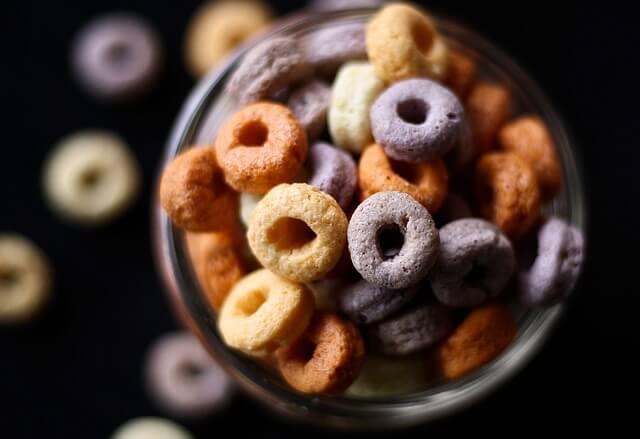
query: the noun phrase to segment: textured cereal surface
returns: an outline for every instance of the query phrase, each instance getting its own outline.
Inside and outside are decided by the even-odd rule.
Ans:
[[[357,167],[353,158],[350,154],[343,150],[338,149],[324,142],[316,142],[310,147],[309,162],[309,166],[311,173],[309,184],[334,197],[345,211],[348,209],[352,201],[357,185]]]
[[[467,117],[469,121],[472,133],[472,139],[478,153],[482,153],[488,150],[494,146],[497,140],[498,133],[503,124],[507,121],[511,113],[511,94],[509,90],[502,85],[482,81],[478,81],[472,87],[467,97],[465,108]]]
[[[330,28],[316,30],[309,35],[303,38],[301,43],[306,59],[314,68],[317,73],[324,77],[331,78],[341,66],[346,63],[352,61],[367,61],[367,54],[365,42],[365,24],[361,23],[346,23]]]
[[[309,141],[313,141],[322,135],[326,127],[328,110],[331,98],[331,87],[324,82],[319,80],[315,80],[301,86],[292,93],[287,102],[287,105],[291,110],[303,128],[306,130]]]

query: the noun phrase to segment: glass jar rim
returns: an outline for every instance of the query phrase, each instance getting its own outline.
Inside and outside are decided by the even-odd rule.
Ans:
[[[174,228],[157,204],[154,209],[155,255],[166,284],[185,304],[189,315],[209,349],[244,387],[272,408],[329,426],[362,428],[406,426],[438,419],[468,406],[488,395],[522,368],[538,352],[562,314],[566,304],[538,311],[528,318],[525,328],[511,345],[498,359],[462,378],[414,394],[365,399],[302,395],[271,379],[265,379],[263,371],[240,355],[227,348],[217,332],[216,325],[188,263],[189,258],[180,242],[181,232]],[[569,176],[565,189],[569,191],[571,221],[584,231],[586,227],[586,211],[582,188],[580,159],[567,133],[565,125],[540,89],[512,59],[481,36],[448,20],[437,18],[438,27],[449,37],[465,35],[465,39],[473,39],[473,48],[485,61],[490,60],[502,71],[508,72],[508,79],[524,90],[549,126],[558,145],[562,163]],[[213,72],[196,87],[183,106],[169,139],[162,166],[188,146],[204,113],[215,99],[229,74],[252,45],[246,45],[226,62],[224,66]],[[368,18],[376,9],[365,8],[356,10],[323,12],[311,16],[303,13],[290,17],[262,37],[268,38],[289,32],[296,32],[316,26],[328,25],[337,20]]]

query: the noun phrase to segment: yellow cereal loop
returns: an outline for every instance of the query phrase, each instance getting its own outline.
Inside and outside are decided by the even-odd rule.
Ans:
[[[329,131],[335,145],[358,154],[366,146],[372,142],[372,137],[370,123],[370,108],[377,97],[384,89],[385,84],[376,74],[374,69],[368,62],[351,62],[342,66],[337,75],[333,85],[331,101],[328,116]]]
[[[188,68],[194,76],[200,77],[215,67],[238,46],[268,26],[271,20],[271,13],[268,7],[261,1],[247,0],[237,0],[233,1],[209,1],[196,11],[187,31],[185,46],[185,56]]]
[[[385,7],[369,22],[366,32],[366,44],[368,56],[379,77],[388,82],[393,82],[414,77],[422,77],[427,76],[439,81],[443,80],[447,74],[448,52],[447,47],[444,41],[437,33],[434,25],[430,17],[421,11],[409,5],[396,3]]]
[[[246,276],[235,285],[224,303],[220,312],[218,323],[220,332],[226,344],[253,356],[266,356],[281,347],[286,346],[299,337],[307,327],[314,311],[314,299],[312,293],[303,285],[289,281],[265,269],[261,269]]]
[[[251,250],[262,265],[277,274],[293,281],[305,283],[320,279],[330,271],[340,259],[345,246],[348,221],[345,214],[333,197],[309,185],[308,184],[280,184],[267,193],[254,209],[247,235]]]

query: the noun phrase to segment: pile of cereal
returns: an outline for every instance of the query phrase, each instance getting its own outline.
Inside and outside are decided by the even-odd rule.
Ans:
[[[218,313],[218,330],[228,346],[276,369],[292,389],[311,394],[375,395],[424,389],[434,379],[457,379],[497,358],[518,334],[517,323],[505,303],[516,300],[525,306],[550,306],[566,298],[574,286],[584,257],[581,231],[559,218],[544,218],[540,209],[562,190],[562,169],[551,134],[542,120],[534,115],[514,115],[508,87],[478,77],[475,59],[462,50],[450,48],[427,13],[407,4],[388,4],[366,24],[347,23],[297,39],[277,36],[258,44],[244,58],[228,81],[226,91],[242,108],[225,122],[212,145],[195,146],[172,161],[163,173],[160,188],[161,203],[173,223],[187,232],[186,239],[196,274],[212,308]],[[533,256],[523,249],[535,242]],[[416,385],[397,379],[400,373]]]

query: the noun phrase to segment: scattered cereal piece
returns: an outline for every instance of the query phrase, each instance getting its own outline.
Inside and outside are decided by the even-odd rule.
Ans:
[[[302,86],[292,93],[287,102],[287,105],[291,110],[301,125],[305,129],[309,142],[313,141],[322,135],[326,127],[328,110],[331,97],[331,88],[323,82],[317,80],[308,83]]]
[[[45,195],[52,209],[69,220],[87,225],[95,225],[107,222],[122,214],[131,204],[138,194],[141,179],[139,168],[134,157],[122,139],[113,133],[98,131],[82,131],[64,138],[54,147],[45,164],[43,171],[43,183]]]
[[[374,285],[362,279],[356,283],[349,285],[340,292],[338,298],[338,306],[341,312],[349,317],[351,320],[360,325],[366,325],[380,321],[397,311],[410,301],[417,293],[419,288],[415,286],[403,289],[391,289]]]
[[[333,77],[339,68],[344,64],[351,61],[367,61],[367,55],[365,41],[365,31],[366,25],[363,23],[343,23],[330,28],[316,30],[303,38],[301,43],[306,57],[308,61],[319,75],[329,78]]]
[[[52,273],[46,257],[37,246],[23,236],[12,234],[0,234],[0,324],[16,324],[23,323],[33,318],[43,309],[50,297],[52,286]]]
[[[425,360],[423,355],[401,356],[391,357],[367,354],[363,368],[357,379],[345,392],[347,396],[366,398],[407,394],[423,390],[427,384],[425,369]]]
[[[459,50],[451,50],[449,53],[449,69],[445,83],[456,95],[462,99],[467,95],[472,84],[476,76],[477,68],[477,63],[472,57]]]
[[[496,141],[499,130],[509,117],[511,110],[511,96],[509,91],[502,85],[479,81],[473,85],[467,97],[465,111],[471,127],[473,143],[477,151],[476,154],[479,155],[493,147]]]
[[[160,338],[151,346],[146,359],[145,372],[149,391],[156,404],[164,411],[171,415],[183,418],[192,418],[212,415],[220,411],[226,406],[230,399],[233,387],[232,381],[226,373],[214,360],[201,344],[197,338],[189,333],[171,333]]]
[[[305,184],[283,184],[271,190],[259,203],[253,213],[247,235],[251,249],[263,266],[288,279],[299,282],[309,282],[320,279],[336,265],[342,255],[346,240],[346,233],[348,222],[345,214],[333,198],[317,189]]]
[[[255,208],[259,202],[262,198],[262,195],[256,195],[244,192],[240,194],[240,217],[243,224],[245,228],[249,227],[251,216]]]
[[[309,184],[334,197],[343,209],[347,210],[350,205],[357,186],[357,168],[354,160],[351,155],[344,151],[322,142],[318,142],[311,146],[309,157],[309,166],[311,170],[311,176]]]
[[[71,59],[72,68],[79,82],[92,94],[99,98],[108,99],[119,99],[137,96],[147,91],[156,80],[162,63],[163,55],[159,37],[146,20],[132,13],[112,13],[95,19],[83,27],[75,38],[72,48]]]
[[[270,24],[272,18],[270,9],[264,2],[255,0],[237,0],[233,1],[210,1],[205,3],[197,9],[187,29],[185,45],[185,56],[188,68],[194,76],[201,77],[214,68],[240,45],[267,28]]]
[[[143,417],[133,419],[120,426],[114,433],[111,439],[195,439],[186,429],[170,420],[154,417]]]

